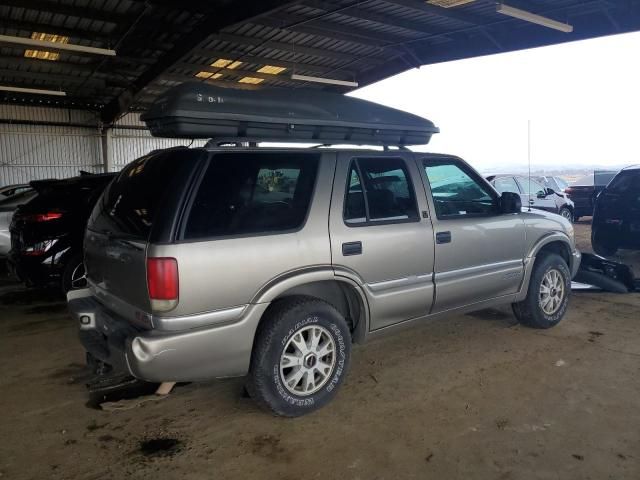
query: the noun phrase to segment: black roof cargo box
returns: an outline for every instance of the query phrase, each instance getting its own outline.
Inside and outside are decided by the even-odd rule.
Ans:
[[[169,90],[160,97],[141,118],[145,122],[154,136],[178,138],[208,138],[244,141],[273,141],[333,144],[400,145],[423,145],[428,143],[432,134],[439,131],[431,121],[405,112],[370,102],[329,92],[305,89],[279,89],[239,90],[219,87],[202,83],[185,83]]]

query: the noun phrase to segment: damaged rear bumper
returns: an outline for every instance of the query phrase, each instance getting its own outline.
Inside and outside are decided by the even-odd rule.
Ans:
[[[268,304],[250,305],[241,319],[232,323],[201,328],[168,332],[140,329],[113,313],[93,297],[89,289],[70,291],[67,298],[70,312],[79,325],[79,335],[84,348],[96,358],[110,365],[115,369],[130,374],[139,379],[151,382],[163,382],[167,381],[184,382],[245,375],[248,370],[255,331],[259,320]]]

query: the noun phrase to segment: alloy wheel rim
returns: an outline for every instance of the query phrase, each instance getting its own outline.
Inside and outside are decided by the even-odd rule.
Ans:
[[[83,263],[81,263],[76,266],[72,272],[71,277],[71,289],[78,289],[86,287],[87,284],[85,268]]]
[[[565,292],[565,283],[561,272],[556,269],[551,269],[546,272],[541,282],[539,298],[539,304],[544,313],[548,315],[552,315],[558,311],[564,298]]]
[[[568,220],[571,220],[571,213],[569,211],[565,210],[563,210],[561,214],[562,216]]]
[[[280,376],[284,386],[289,392],[298,396],[307,396],[316,392],[326,385],[332,375],[336,362],[336,346],[335,341],[327,329],[318,325],[304,327],[293,334],[286,344],[282,352],[279,364]]]

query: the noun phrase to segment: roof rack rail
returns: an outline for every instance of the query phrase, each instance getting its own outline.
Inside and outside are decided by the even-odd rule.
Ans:
[[[424,145],[428,143],[432,135],[440,131],[431,121],[415,115],[371,102],[330,92],[306,89],[278,89],[242,90],[223,88],[207,84],[188,82],[168,90],[141,117],[154,136],[177,138],[209,138],[228,143],[256,142],[279,142],[389,146]]]

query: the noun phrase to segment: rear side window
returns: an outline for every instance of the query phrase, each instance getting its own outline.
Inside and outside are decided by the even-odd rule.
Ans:
[[[185,150],[166,150],[161,152],[153,153],[135,160],[126,166],[107,189],[96,205],[89,223],[92,230],[146,239],[148,238],[155,218],[162,208],[163,201],[168,195],[174,179],[180,177],[185,168],[191,168],[189,160],[201,155],[199,151],[183,149]]]
[[[417,207],[414,192],[410,182],[410,178],[403,160],[395,158],[361,158],[353,161],[348,176],[348,185],[344,207],[344,218],[347,225],[352,225],[381,222],[391,222],[414,221],[418,219]]]
[[[279,153],[230,153],[213,156],[195,196],[186,221],[183,237],[189,239],[278,232],[295,230],[301,228],[309,210],[319,162],[319,154]]]
[[[633,193],[637,194],[640,193],[640,171],[630,171],[626,172],[622,172],[615,177],[606,188],[606,192],[620,195],[624,195],[628,193]]]

